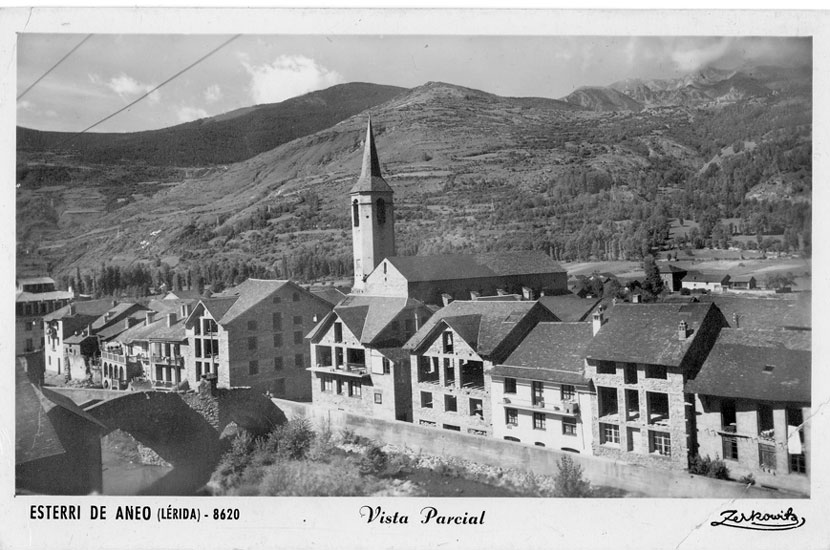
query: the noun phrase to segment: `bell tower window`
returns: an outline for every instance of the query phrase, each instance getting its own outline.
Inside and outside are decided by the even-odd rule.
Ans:
[[[386,220],[386,215],[385,202],[383,198],[378,198],[376,202],[377,220],[379,224],[384,224]]]
[[[359,207],[358,200],[354,199],[352,204],[353,224],[354,227],[359,227],[360,223],[359,222]]]

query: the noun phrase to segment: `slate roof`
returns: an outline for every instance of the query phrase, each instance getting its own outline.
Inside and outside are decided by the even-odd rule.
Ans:
[[[167,318],[164,316],[149,324],[143,323],[132,327],[122,332],[118,340],[128,343],[135,341],[183,341],[186,337],[184,319],[178,318],[169,328],[167,325]]]
[[[135,303],[127,302],[121,302],[111,307],[95,320],[92,324],[92,330],[95,333],[106,327],[110,326],[114,323],[123,322],[124,318],[131,316],[130,310],[136,309],[145,310],[147,309],[145,307]],[[109,318],[105,319],[106,313],[109,313]],[[143,317],[143,313],[140,315]]]
[[[211,309],[211,313],[220,324],[226,324],[231,322],[249,309],[281,288],[289,282],[286,280],[276,280],[254,279],[250,278],[236,286],[226,290],[220,294],[215,295],[212,299],[217,298],[228,298],[235,297],[239,298],[231,304],[221,317],[221,319],[217,318]]]
[[[339,318],[349,329],[362,344],[367,345],[382,341],[387,328],[402,312],[422,309],[425,315],[427,311],[422,302],[412,298],[357,295],[348,295],[333,311],[333,315]],[[319,323],[317,327],[326,327],[336,318],[327,316]],[[320,333],[316,326],[310,337]]]
[[[687,392],[724,397],[730,397],[779,402],[791,402],[810,403],[811,369],[810,334],[802,331],[738,329],[723,329],[695,379],[687,382],[685,388]]]
[[[216,298],[202,299],[199,303],[203,305],[215,320],[221,320],[226,313],[238,299],[238,297],[226,297],[222,298]]]
[[[668,264],[656,263],[656,266],[660,274],[677,273],[691,273],[686,270],[672,264]]]
[[[363,155],[361,173],[357,181],[348,193],[352,194],[355,193],[376,192],[393,193],[392,189],[382,176],[377,152],[374,140],[371,119],[370,117],[368,121]]]
[[[325,287],[312,289],[309,292],[335,306],[347,296],[345,294],[336,288],[332,287]]]
[[[752,280],[757,280],[754,276],[750,275],[739,275],[732,277],[730,280],[733,282],[749,282]]]
[[[195,288],[190,290],[175,290],[168,292],[165,296],[162,301],[168,301],[177,299],[181,300],[182,299],[193,301],[197,301],[203,297]]]
[[[632,304],[618,304],[613,307],[612,313],[592,341],[587,350],[586,356],[591,359],[673,366],[680,366],[693,341],[697,338],[702,323],[713,306],[709,304],[697,303],[686,304],[678,303]],[[681,320],[685,321],[690,332],[686,340],[679,340],[678,329]]]
[[[76,301],[69,305],[63,307],[43,317],[47,321],[62,319],[70,316],[70,305],[74,310],[74,315],[90,315],[97,318],[112,308],[112,300],[108,299],[101,299],[97,300]]]
[[[697,298],[702,303],[715,303],[722,312],[731,328],[746,328],[767,329],[779,327],[811,327],[811,293],[798,293],[787,297],[775,296],[777,297],[758,298],[738,296],[702,295]],[[738,326],[735,327],[735,315],[737,315]]]
[[[722,283],[730,278],[728,274],[722,274],[704,273],[697,271],[689,271],[682,279],[683,282],[691,282],[714,283]]]
[[[53,278],[46,276],[42,277],[32,277],[18,278],[16,281],[18,286],[22,286],[28,284],[56,284]]]
[[[52,291],[36,293],[24,291],[18,292],[16,295],[16,302],[23,302],[42,301],[71,299],[75,296],[72,292],[55,290],[57,291]]]
[[[545,307],[551,311],[559,319],[564,322],[576,322],[583,321],[589,318],[593,310],[600,302],[601,298],[583,298],[575,294],[563,294],[565,295],[547,296],[540,297],[538,301]]]
[[[179,312],[182,305],[190,305],[198,302],[198,299],[182,298],[184,299],[173,299],[153,300],[148,303],[148,308],[159,313]]]
[[[146,315],[144,311],[137,311],[114,322],[94,333],[103,341],[108,341],[117,337],[126,331],[135,327],[146,319]],[[125,326],[126,319],[135,319],[135,324],[129,327]]]
[[[482,357],[489,357],[509,338],[514,328],[534,307],[538,307],[543,311],[542,320],[555,320],[554,316],[536,302],[525,301],[521,302],[508,301],[504,302],[494,301],[489,302],[475,301],[455,301],[436,312],[403,347],[413,352],[433,341],[436,331],[443,330],[443,326],[449,326],[458,331],[460,336]]]
[[[585,352],[592,338],[593,333],[592,324],[585,322],[565,323],[541,322],[533,329],[503,363],[494,367],[490,373],[499,375],[525,379],[548,381],[569,384],[584,384],[588,381],[584,376],[584,366]]]
[[[64,339],[64,344],[79,344],[88,339],[96,339],[96,336],[93,336],[81,333],[82,334],[74,334]]]
[[[61,414],[54,409],[59,408],[83,418],[96,426],[103,428],[101,423],[78,406],[68,398],[45,388],[38,389],[30,383],[19,361],[15,371],[15,446],[16,450],[15,463],[19,464],[65,453],[66,449],[61,443],[50,417],[55,414]]]
[[[424,282],[505,276],[555,273],[565,273],[564,269],[544,253],[536,251],[520,251],[516,252],[489,253],[465,255],[407,256],[396,256],[385,258],[410,282]]]

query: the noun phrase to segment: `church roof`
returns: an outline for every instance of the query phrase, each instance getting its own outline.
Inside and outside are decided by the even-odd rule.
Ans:
[[[378,192],[393,193],[392,189],[382,176],[377,152],[374,141],[371,118],[369,118],[363,156],[361,174],[354,186],[350,189],[350,194],[359,193]]]
[[[536,251],[518,251],[514,252],[425,256],[396,256],[386,258],[409,282],[419,282],[482,278],[486,277],[553,273],[566,272],[563,268],[544,253]]]

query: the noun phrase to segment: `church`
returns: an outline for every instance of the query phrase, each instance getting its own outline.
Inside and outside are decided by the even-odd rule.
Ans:
[[[567,275],[565,270],[543,253],[530,251],[490,254],[422,256],[408,257],[396,256],[394,191],[382,176],[370,118],[367,126],[360,177],[349,192],[354,256],[354,284],[351,292],[308,334],[311,352],[312,399],[315,404],[391,420],[412,421],[413,398],[410,353],[404,346],[428,321],[435,312],[454,301],[478,301],[477,309],[496,309],[506,301],[533,301],[542,295],[567,293]]]
[[[354,261],[354,284],[352,292],[370,295],[414,298],[427,304],[444,305],[453,300],[474,300],[480,297],[514,295],[519,299],[534,300],[541,296],[567,293],[567,272],[543,252],[529,251],[403,257],[396,255],[394,192],[382,176],[370,120],[368,124],[360,177],[350,191]]]

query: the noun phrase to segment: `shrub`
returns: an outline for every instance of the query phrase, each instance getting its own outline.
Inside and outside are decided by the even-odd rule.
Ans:
[[[319,462],[326,461],[331,458],[336,449],[336,446],[329,426],[324,426],[315,436],[308,451],[307,456],[310,460]]]
[[[751,486],[756,484],[756,481],[752,473],[749,474],[744,476],[740,478],[739,482],[744,485]]]
[[[295,461],[285,461],[268,468],[259,486],[259,494],[270,496],[360,496],[372,493],[379,488],[376,484],[361,476],[356,466],[350,461],[342,457],[337,457],[329,463],[314,463]]]
[[[554,482],[554,496],[559,497],[578,498],[582,498],[590,496],[591,492],[590,482],[583,478],[583,470],[581,466],[575,463],[570,456],[565,455],[560,458],[558,465],[558,473],[555,477]]]
[[[365,449],[359,461],[358,467],[361,474],[365,475],[378,474],[384,471],[388,462],[388,458],[385,452],[377,445],[371,445]]]
[[[718,479],[729,479],[729,471],[722,459],[716,458],[712,460],[708,455],[702,458],[697,454],[690,460],[689,467],[689,473],[700,475]]]
[[[295,418],[275,428],[269,435],[265,449],[276,452],[279,457],[297,460],[304,458],[307,454],[315,437],[315,434],[306,418]]]

